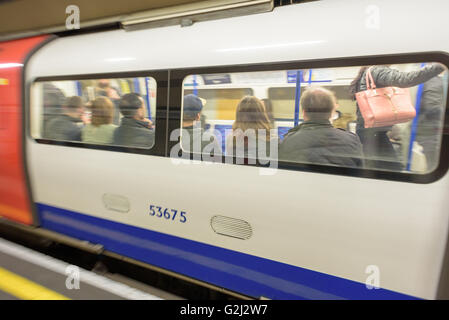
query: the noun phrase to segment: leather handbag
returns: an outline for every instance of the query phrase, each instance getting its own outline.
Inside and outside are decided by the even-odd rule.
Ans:
[[[361,113],[364,119],[365,128],[393,126],[392,125],[409,121],[413,119],[416,115],[416,111],[411,101],[409,90],[405,88],[392,87],[378,88],[377,89],[371,74],[371,66],[366,73],[366,78],[367,90],[356,93],[356,99]]]

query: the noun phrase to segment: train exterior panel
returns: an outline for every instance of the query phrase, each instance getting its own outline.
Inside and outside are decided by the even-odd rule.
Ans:
[[[440,164],[438,178],[418,183],[412,179],[391,179],[373,172],[370,176],[332,174],[332,170],[317,172],[265,168],[189,160],[174,162],[169,156],[169,130],[180,125],[169,110],[181,104],[180,90],[184,76],[210,70],[245,71],[285,63],[320,66],[354,66],[360,57],[367,62],[396,56],[396,60],[416,54],[441,57],[442,62],[447,61],[449,31],[445,17],[449,3],[441,0],[415,4],[405,1],[377,1],[374,10],[370,1],[328,1],[287,6],[268,13],[198,23],[184,29],[177,26],[127,32],[120,30],[57,38],[36,52],[26,64],[26,95],[30,100],[25,109],[27,116],[26,154],[33,198],[37,208],[39,226],[79,239],[103,244],[107,250],[249,296],[282,299],[435,299],[439,290],[448,235],[449,208],[447,164]],[[155,77],[158,82],[158,117],[156,129],[156,150],[152,155],[115,149],[110,150],[41,143],[29,134],[30,116],[33,112],[34,84],[43,79],[75,79],[109,77],[144,73]],[[251,236],[245,239],[224,236],[214,231],[211,222],[216,215],[245,221],[250,226]],[[184,212],[184,219],[163,219],[150,214],[153,207]],[[372,270],[380,271],[380,289],[367,286]],[[105,205],[105,196],[124,203],[124,210],[112,210]],[[377,23],[373,25],[366,8],[379,12]],[[449,147],[445,135],[441,153],[446,154]],[[437,30],[440,43],[428,35]],[[404,8],[410,8],[407,15],[398,15]]]

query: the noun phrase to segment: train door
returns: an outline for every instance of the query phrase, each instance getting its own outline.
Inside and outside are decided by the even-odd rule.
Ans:
[[[27,177],[24,164],[23,152],[22,115],[22,71],[25,59],[30,52],[37,46],[46,40],[47,36],[40,36],[31,38],[9,41],[0,43],[0,216],[19,222],[27,224],[33,224],[33,219],[27,183]]]

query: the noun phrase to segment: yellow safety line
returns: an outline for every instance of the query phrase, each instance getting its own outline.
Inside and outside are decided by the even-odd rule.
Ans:
[[[10,294],[18,298],[25,300],[70,300],[70,299],[62,295],[44,287],[9,271],[0,267],[0,290]]]

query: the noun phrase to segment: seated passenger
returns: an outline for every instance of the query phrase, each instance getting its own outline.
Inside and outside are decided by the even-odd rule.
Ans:
[[[67,98],[62,108],[62,113],[53,117],[49,119],[46,125],[45,136],[46,138],[55,140],[74,141],[81,141],[81,128],[83,123],[81,119],[84,111],[84,105],[80,96],[73,96],[68,98]]]
[[[363,167],[363,155],[361,143],[357,135],[341,129],[337,129],[332,126],[330,120],[336,108],[336,100],[334,94],[328,90],[316,87],[306,90],[301,98],[301,102],[305,122],[289,130],[279,148],[279,160],[295,162],[301,162],[315,164],[328,164],[349,167]]]
[[[271,144],[274,143],[277,148],[278,140],[276,136],[271,136],[272,125],[263,102],[254,96],[245,96],[239,103],[236,110],[236,119],[232,127],[232,134],[226,137],[226,154],[239,157],[252,158],[269,157]],[[258,153],[260,148],[259,141],[263,141],[264,147],[263,145],[264,150],[260,150],[261,154],[259,157]]]
[[[183,150],[191,152],[200,153],[204,152],[211,154],[211,152],[216,155],[222,155],[221,148],[218,140],[212,132],[204,130],[205,124],[201,125],[201,115],[203,107],[203,102],[204,100],[192,94],[189,94],[184,97],[183,104],[183,114],[181,146]],[[187,134],[189,138],[185,138]]]
[[[113,135],[115,130],[117,126],[112,124],[114,111],[114,106],[110,99],[103,97],[99,97],[92,102],[91,107],[92,112],[91,123],[86,125],[82,130],[82,138],[83,142],[102,144],[109,144],[113,142]]]
[[[114,144],[123,146],[140,147],[147,148],[152,146],[154,142],[154,132],[151,128],[153,123],[150,120],[145,118],[145,104],[143,99],[136,93],[130,93],[123,96],[119,104],[120,111],[123,115],[120,126],[114,131]]]

